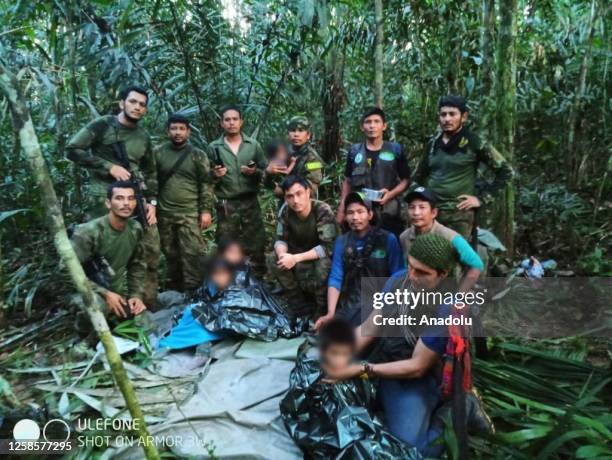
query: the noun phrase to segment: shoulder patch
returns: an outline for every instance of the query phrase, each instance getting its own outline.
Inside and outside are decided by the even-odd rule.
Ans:
[[[379,159],[385,161],[394,161],[395,159],[395,155],[391,152],[384,151],[379,154]]]
[[[321,162],[317,161],[312,161],[314,162],[307,162],[305,165],[305,166],[308,171],[312,171],[322,169],[322,165]]]

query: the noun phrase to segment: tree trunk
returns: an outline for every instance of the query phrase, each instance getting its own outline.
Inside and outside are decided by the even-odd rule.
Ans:
[[[514,166],[514,143],[516,96],[516,48],[517,26],[517,0],[506,0],[499,5],[500,23],[497,52],[496,88],[495,89],[497,113],[496,120],[496,133],[497,145],[510,164]],[[510,183],[501,194],[494,213],[495,231],[508,249],[508,253],[512,256],[514,249],[514,186]]]
[[[586,48],[581,63],[576,93],[570,111],[568,118],[568,138],[566,163],[567,169],[567,184],[570,189],[578,184],[580,167],[585,160],[582,161],[578,159],[579,154],[576,150],[576,130],[578,123],[578,117],[582,104],[586,90],[586,82],[592,47],[595,28],[594,27],[597,5],[596,0],[592,0],[586,39]]]
[[[59,204],[33,125],[28,109],[16,78],[0,62],[0,92],[5,94],[11,110],[14,128],[18,133],[26,160],[39,187],[43,206],[45,210],[49,229],[54,238],[55,247],[63,263],[67,267],[73,282],[84,301],[85,309],[104,347],[111,371],[138,429],[136,430],[143,442],[143,449],[147,459],[160,459],[156,446],[152,442],[144,421],[144,417],[131,382],[128,377],[100,306],[99,299],[93,292],[86,276],[68,238]]]
[[[383,60],[384,52],[383,54],[384,28],[383,7],[382,0],[374,0],[375,6],[376,38],[375,36],[375,66],[374,87],[375,105],[381,109],[383,106]]]
[[[447,86],[447,94],[460,94],[461,62],[461,49],[463,37],[460,28],[456,25],[460,20],[461,9],[465,6],[460,2],[454,0],[448,4],[444,17],[445,25],[447,32],[448,55],[446,72]]]
[[[482,54],[482,62],[480,68],[480,82],[481,92],[479,112],[479,130],[484,139],[490,139],[495,137],[495,130],[492,117],[495,111],[492,106],[493,88],[494,59],[495,21],[495,0],[482,0],[482,15],[480,33],[480,46]]]
[[[344,54],[343,50],[336,45],[331,45],[334,47],[330,51],[325,59],[324,66],[324,84],[322,101],[324,130],[322,141],[322,152],[323,158],[328,164],[333,163],[339,159],[339,154],[341,146],[341,141],[340,122],[339,115],[342,109],[344,100],[343,77],[343,72]]]

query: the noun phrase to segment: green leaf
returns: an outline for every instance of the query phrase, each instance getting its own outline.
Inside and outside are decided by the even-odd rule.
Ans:
[[[603,446],[595,445],[586,445],[578,448],[575,453],[575,459],[589,459],[594,458],[601,459],[608,458],[608,459],[612,457],[612,450],[609,449]]]
[[[507,433],[499,433],[498,436],[501,439],[511,444],[518,444],[535,439],[541,438],[545,436],[551,432],[553,428],[552,426],[540,426],[540,427],[525,429]]]
[[[0,212],[0,222],[1,224],[4,220],[9,218],[21,212],[26,212],[30,211],[30,209],[22,208],[23,209],[18,209],[7,211]]]

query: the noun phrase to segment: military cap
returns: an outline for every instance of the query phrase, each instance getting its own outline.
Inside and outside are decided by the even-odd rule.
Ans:
[[[437,198],[434,192],[422,186],[418,186],[412,190],[405,196],[404,201],[408,204],[415,199],[421,199],[430,203],[432,207],[436,207]]]
[[[293,130],[299,128],[301,128],[308,131],[310,130],[310,123],[308,119],[304,116],[292,116],[287,123],[287,129],[289,130]]]
[[[369,210],[373,209],[371,201],[365,199],[365,195],[360,192],[350,192],[346,197],[344,202],[346,210],[350,204],[354,203],[358,203],[364,206]]]

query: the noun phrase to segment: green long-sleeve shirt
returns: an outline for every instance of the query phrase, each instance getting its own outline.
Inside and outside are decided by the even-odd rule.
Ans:
[[[243,134],[241,143],[237,154],[233,153],[225,142],[223,135],[219,138],[209,144],[207,153],[212,167],[216,165],[217,153],[227,170],[226,175],[220,178],[213,177],[214,192],[218,199],[229,199],[238,198],[244,195],[255,194],[259,191],[264,171],[267,165],[267,162],[263,151],[259,143],[255,140]],[[252,161],[256,162],[257,169],[256,173],[250,176],[242,174],[240,170],[240,166],[247,166]]]
[[[196,216],[204,212],[211,212],[214,206],[214,198],[211,188],[210,165],[206,153],[189,143],[177,147],[169,141],[157,146],[154,150],[155,163],[157,167],[157,174],[159,187],[158,202],[158,209],[161,213],[173,215]],[[186,158],[168,179],[167,178],[176,163],[186,151],[190,152]]]
[[[415,182],[432,190],[436,193],[440,209],[454,209],[461,195],[477,195],[481,201],[488,203],[509,182],[513,174],[511,167],[503,156],[494,148],[487,144],[482,145],[477,136],[464,128],[454,140],[453,147],[449,149],[442,149],[441,144],[441,133],[431,139],[427,145],[424,155],[415,174]],[[481,163],[488,167],[494,175],[494,181],[490,184],[477,185],[477,176],[478,168]]]
[[[157,197],[157,184],[156,171],[150,137],[146,131],[140,126],[128,127],[120,123],[114,115],[106,115],[91,121],[71,138],[66,148],[68,158],[89,171],[91,176],[90,181],[90,193],[95,196],[105,196],[108,186],[116,180],[110,175],[110,168],[114,165],[120,165],[112,145],[118,141],[124,143],[126,152],[130,162],[130,169],[135,178],[144,178],[146,186],[144,193],[149,200]]]
[[[112,276],[110,290],[123,296],[142,298],[142,291],[144,284],[146,269],[146,264],[144,260],[144,248],[142,240],[143,230],[139,223],[133,219],[129,219],[123,231],[115,230],[110,224],[109,216],[105,215],[77,226],[71,238],[71,242],[79,260],[83,264],[100,256],[104,257],[114,272],[114,276]],[[94,291],[104,295],[108,290],[104,287],[92,282]]]

